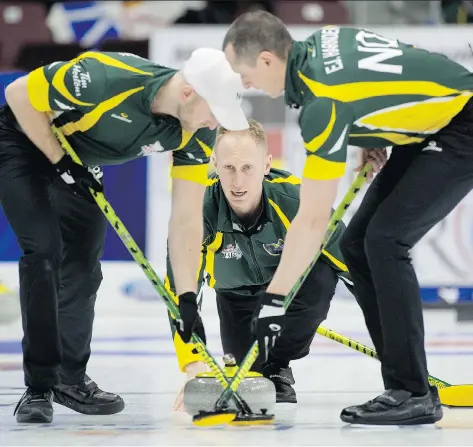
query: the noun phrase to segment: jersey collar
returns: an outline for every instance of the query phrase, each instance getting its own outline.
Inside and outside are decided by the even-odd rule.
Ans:
[[[162,69],[157,72],[151,77],[146,84],[144,92],[144,106],[147,111],[155,124],[159,124],[159,121],[163,119],[163,116],[154,115],[151,111],[151,105],[159,89],[173,76],[179,71],[174,69],[163,67],[159,67]]]
[[[303,83],[299,77],[298,73],[307,57],[307,50],[306,46],[303,42],[293,41],[291,49],[288,55],[285,82],[285,103],[292,108],[298,108],[304,103],[304,97],[302,92],[304,89]]]

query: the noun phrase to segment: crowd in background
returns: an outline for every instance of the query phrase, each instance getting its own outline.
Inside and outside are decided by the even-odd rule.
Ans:
[[[265,9],[279,16],[289,25],[297,24],[318,26],[326,24],[348,24],[363,25],[404,24],[473,23],[473,0],[415,1],[387,1],[365,2],[361,1],[263,0],[121,1],[61,1],[47,0],[24,2],[1,2],[0,7],[0,71],[27,71],[54,60],[68,60],[87,48],[108,51],[128,51],[147,57],[149,36],[156,27],[179,25],[228,25],[239,15],[249,10]]]

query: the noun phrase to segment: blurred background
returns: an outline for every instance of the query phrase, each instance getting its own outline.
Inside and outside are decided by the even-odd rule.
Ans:
[[[26,72],[58,60],[69,60],[88,49],[134,53],[160,64],[179,68],[196,47],[220,47],[227,26],[241,13],[256,9],[265,9],[279,16],[288,26],[295,39],[304,39],[319,27],[328,24],[352,25],[369,28],[375,32],[444,54],[473,71],[473,21],[473,1],[461,0],[426,1],[346,1],[251,0],[196,1],[76,1],[0,2],[0,105],[4,102],[4,87]],[[422,289],[422,297],[426,308],[456,308],[459,321],[473,320],[473,197],[471,193],[445,220],[435,227],[413,251],[412,255]],[[169,212],[169,178],[170,154],[159,154],[122,165],[104,168],[107,197],[159,274],[164,274],[165,242]],[[250,91],[244,98],[245,112],[265,125],[275,166],[300,174],[305,157],[297,124],[297,111],[286,108],[282,98],[272,99]],[[113,268],[132,259],[113,230],[109,228],[104,258],[109,272],[116,275],[115,286],[128,300],[151,300],[158,299],[139,270],[120,268],[120,277]],[[11,288],[17,289],[17,262],[20,252],[13,233],[0,210],[0,280]],[[342,195],[355,176],[349,169],[339,190]],[[356,165],[357,147],[350,149],[350,166]]]

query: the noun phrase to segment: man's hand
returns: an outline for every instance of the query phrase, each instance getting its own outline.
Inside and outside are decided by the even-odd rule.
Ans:
[[[270,293],[265,293],[260,301],[259,310],[259,314],[255,315],[252,320],[252,332],[256,335],[258,342],[260,360],[262,364],[267,362],[270,350],[273,348],[278,338],[280,337],[284,322],[285,315],[284,302],[284,296]]]
[[[200,361],[196,361],[186,365],[185,369],[187,374],[186,382],[191,380],[196,377],[198,373],[208,372],[209,370],[208,366],[204,362]],[[184,411],[184,391],[185,383],[181,388],[175,400],[173,407],[173,411]]]
[[[90,188],[97,192],[103,192],[103,187],[102,183],[93,171],[85,167],[74,162],[69,155],[65,154],[58,162],[53,165],[56,171],[63,181],[69,185],[73,190],[75,194],[81,196],[93,204],[95,201],[92,196],[89,189]]]
[[[205,344],[206,342],[206,336],[202,320],[199,313],[196,294],[192,292],[187,292],[179,296],[179,310],[181,318],[174,323],[179,334],[184,343],[189,343],[193,332],[196,332]]]
[[[368,183],[372,181],[374,174],[379,172],[385,164],[387,160],[387,150],[384,148],[380,149],[362,149],[361,158],[361,162],[359,166],[353,170],[356,172],[360,172],[368,162],[372,165],[373,169],[368,172],[367,179]]]

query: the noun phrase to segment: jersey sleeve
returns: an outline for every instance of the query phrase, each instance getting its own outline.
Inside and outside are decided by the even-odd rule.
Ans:
[[[99,60],[90,58],[77,58],[67,62],[54,62],[36,69],[28,75],[28,96],[33,107],[37,110],[43,112],[76,110],[85,113],[101,103],[107,88],[107,78],[103,65]]]
[[[300,113],[299,122],[307,157],[303,172],[303,177],[318,180],[330,180],[342,177],[345,170],[349,132],[352,124],[352,116],[347,106],[342,103],[333,101],[328,98],[317,98],[305,105]]]
[[[202,361],[201,357],[192,343],[187,344],[183,342],[174,325],[172,315],[168,312],[170,322],[173,341],[175,348],[180,370],[185,373],[185,366],[193,362]],[[207,246],[212,237],[210,226],[208,222],[204,219],[204,239],[202,245],[197,282],[198,282],[198,291],[201,291],[204,284],[204,275],[206,264]],[[167,257],[167,274],[165,280],[165,287],[176,304],[178,304],[178,298],[175,292],[175,286],[173,273],[168,252]]]
[[[183,147],[173,152],[173,165],[171,169],[171,177],[174,178],[187,180],[207,185],[208,169],[208,164],[214,147],[216,136],[216,131],[206,128],[202,128],[190,137],[187,142],[184,142]],[[185,141],[185,131],[183,138]]]

